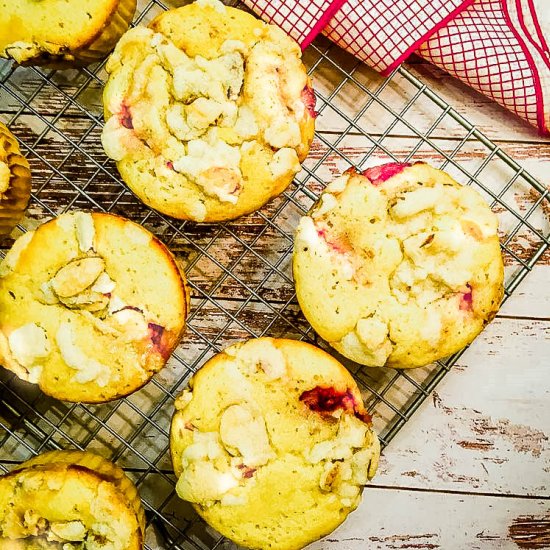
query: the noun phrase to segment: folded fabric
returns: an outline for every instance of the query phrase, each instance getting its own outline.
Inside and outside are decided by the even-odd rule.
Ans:
[[[320,32],[382,74],[387,75],[414,51],[534,125],[544,134],[550,133],[550,8],[547,0],[284,0],[243,0],[246,4],[265,20],[277,24],[297,40],[304,49]]]

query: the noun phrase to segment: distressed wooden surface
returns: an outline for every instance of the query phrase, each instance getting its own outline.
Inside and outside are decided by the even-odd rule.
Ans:
[[[379,472],[360,507],[339,530],[312,546],[312,550],[406,549],[550,548],[550,291],[550,251],[546,252],[500,311],[496,319],[472,345],[386,449]],[[36,198],[23,225],[30,228],[49,215],[74,207],[94,208],[94,204],[77,193],[81,188],[102,207],[116,202],[114,210],[145,221],[148,227],[162,236],[185,264],[193,289],[194,310],[184,342],[156,381],[120,406],[82,407],[71,413],[66,405],[42,399],[32,387],[17,387],[18,396],[35,405],[44,417],[33,427],[35,440],[23,439],[36,448],[45,437],[66,446],[63,433],[137,471],[149,468],[148,459],[169,472],[166,438],[171,409],[169,403],[156,413],[156,404],[167,397],[164,388],[186,383],[189,365],[199,364],[216,350],[238,339],[264,334],[297,337],[310,334],[293,297],[289,254],[292,231],[299,216],[312,202],[292,185],[284,198],[274,200],[260,212],[227,225],[223,231],[171,223],[147,211],[127,192],[121,195],[114,165],[105,158],[99,141],[100,85],[92,81],[74,102],[66,102],[87,79],[73,71],[54,73],[51,85],[32,71],[18,69],[9,82],[18,97],[0,90],[0,119],[8,121],[18,112],[13,129],[25,146],[33,169]],[[319,136],[305,164],[314,175],[300,174],[299,181],[315,192],[352,162],[358,164],[370,153],[367,166],[388,159],[384,148],[402,160],[415,150],[414,158],[440,165],[449,154],[467,173],[449,163],[446,168],[465,184],[473,173],[490,190],[498,190],[515,172],[495,158],[479,171],[489,152],[472,138],[463,141],[466,131],[448,117],[433,125],[442,110],[424,101],[405,107],[416,91],[401,78],[394,79],[379,96],[414,128],[397,121],[386,137],[385,131],[395,120],[375,102],[356,123],[371,136],[367,138],[320,100]],[[545,185],[549,185],[550,140],[540,138],[532,128],[480,95],[426,63],[415,60],[410,69]],[[353,116],[366,102],[364,91],[350,82],[331,100],[347,116]],[[519,215],[524,215],[538,195],[526,185],[514,185],[502,200]],[[313,77],[322,97],[327,97],[343,76],[331,64],[322,61]],[[383,80],[342,53],[333,58],[367,87],[375,89]],[[529,259],[540,244],[533,232],[527,229],[509,244],[520,259]],[[2,460],[23,460],[29,452],[16,437],[0,450]],[[355,373],[376,389],[383,388],[392,373],[382,370]],[[540,208],[529,218],[534,228],[548,234],[549,210]],[[148,503],[155,503],[161,482],[153,476],[140,487]],[[518,220],[498,206],[503,240]],[[142,454],[139,460],[126,451],[121,439],[130,439],[137,429],[143,430],[131,446]],[[429,368],[407,372],[412,381],[421,384],[430,376]],[[395,404],[406,403],[405,386],[396,386]],[[345,130],[349,134],[337,144],[341,155],[329,151],[326,143],[334,143]],[[512,277],[519,263],[506,256],[507,277]],[[428,132],[433,144],[419,147],[419,133]],[[393,413],[379,409],[377,424],[382,426]],[[304,57],[311,66],[319,56],[313,48]],[[33,100],[22,113],[19,97]],[[97,418],[106,419],[106,427],[96,430]],[[2,244],[5,249],[13,241],[7,238]]]

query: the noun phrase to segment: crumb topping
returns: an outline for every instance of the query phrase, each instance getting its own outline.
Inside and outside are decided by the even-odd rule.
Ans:
[[[267,25],[259,34],[257,42],[248,45],[238,40],[225,40],[218,56],[208,59],[199,55],[191,58],[164,35],[142,27],[133,28],[123,36],[106,67],[114,79],[119,71],[127,81],[124,92],[111,99],[107,106],[112,115],[107,121],[101,138],[107,155],[117,161],[139,155],[155,159],[156,177],[167,178],[179,175],[199,189],[205,195],[220,202],[236,204],[246,182],[243,173],[243,157],[252,147],[262,147],[274,158],[268,163],[273,178],[296,174],[300,168],[297,150],[301,147],[302,139],[300,125],[306,111],[313,112],[314,98],[311,88],[305,86],[307,77],[295,65],[300,63],[298,47],[285,36],[283,40],[277,30]],[[133,71],[125,70],[125,50],[134,47]],[[201,4],[225,12],[224,4],[204,0]],[[194,215],[200,216],[200,209],[194,207]]]
[[[221,405],[214,423],[217,429],[208,431],[197,428],[205,421],[200,406],[195,403],[195,388],[184,391],[176,401],[176,417],[183,415],[186,420],[183,431],[188,442],[181,455],[181,473],[176,487],[180,498],[205,506],[237,506],[249,503],[249,495],[266,471],[270,471],[276,463],[287,459],[287,452],[278,446],[276,432],[287,430],[286,422],[310,425],[310,444],[299,451],[306,469],[312,469],[319,480],[318,484],[320,492],[333,494],[345,508],[357,506],[361,488],[375,474],[379,450],[378,440],[371,428],[371,420],[352,390],[339,391],[332,387],[315,386],[300,390],[300,384],[307,384],[293,375],[282,350],[265,340],[259,343],[252,341],[227,348],[224,353],[232,360],[218,376],[230,376],[235,384],[245,385],[242,398],[237,390],[232,397],[219,395],[220,400],[234,403],[226,407]],[[258,400],[262,394],[255,391],[255,386],[272,388],[266,395],[278,392],[286,396],[284,409],[271,410]]]
[[[416,307],[422,310],[423,324],[418,330],[420,338],[435,348],[444,334],[443,329],[448,310],[447,303],[457,312],[466,316],[475,316],[475,281],[480,247],[497,236],[497,220],[478,193],[469,187],[439,179],[431,173],[422,175],[421,164],[414,165],[395,163],[367,169],[363,174],[347,173],[329,185],[311,214],[300,219],[295,241],[295,268],[303,269],[312,262],[329,277],[325,287],[334,303],[346,304],[346,292],[358,296],[357,301],[346,306],[346,329],[332,344],[339,349],[348,349],[347,355],[373,366],[383,366],[397,345],[392,333],[395,316],[405,315],[405,308]]]

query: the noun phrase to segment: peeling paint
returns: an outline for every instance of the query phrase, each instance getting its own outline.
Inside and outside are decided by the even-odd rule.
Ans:
[[[374,543],[383,543],[383,546],[377,545],[374,548],[401,549],[421,549],[430,550],[440,548],[440,545],[434,541],[425,539],[439,539],[439,535],[435,533],[428,533],[430,534],[410,535],[391,535],[384,537],[377,537],[373,536],[369,537],[369,540]]]
[[[495,421],[490,416],[479,415],[478,419],[473,417],[472,426],[473,431],[481,435],[497,435],[510,442],[516,451],[526,453],[531,453],[535,458],[540,456],[545,442],[548,441],[548,437],[541,431],[525,425],[517,424],[513,424],[507,419],[499,419]]]
[[[508,529],[509,536],[519,548],[528,549],[550,548],[550,513],[543,516],[520,516],[514,519]]]
[[[492,449],[495,445],[491,442],[486,440],[478,440],[471,441],[464,440],[456,442],[458,445],[466,449],[477,450],[488,450]]]

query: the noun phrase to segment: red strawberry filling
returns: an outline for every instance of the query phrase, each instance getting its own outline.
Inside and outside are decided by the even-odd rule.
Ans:
[[[309,115],[313,118],[315,118],[318,116],[318,112],[315,109],[316,99],[314,91],[312,88],[306,85],[303,89],[301,93],[301,98]]]
[[[330,414],[340,409],[353,414],[362,421],[368,424],[372,423],[372,418],[368,413],[359,411],[359,404],[350,390],[342,392],[337,390],[333,387],[316,386],[315,388],[305,391],[301,394],[299,399],[313,411],[321,413]]]
[[[319,237],[324,240],[331,249],[337,253],[344,254],[351,251],[352,248],[347,237],[343,236],[338,236],[330,235],[327,228],[323,226],[316,225],[316,230]]]
[[[388,163],[386,164],[366,169],[361,174],[368,178],[373,185],[377,186],[403,171],[407,167],[413,166],[409,163]]]
[[[129,107],[125,103],[121,103],[121,109],[119,115],[119,119],[122,126],[128,129],[134,129],[132,118]]]
[[[170,352],[166,345],[166,342],[164,341],[165,329],[164,327],[154,323],[148,323],[149,336],[152,343],[157,352],[164,358],[166,359],[170,356]]]
[[[461,293],[459,308],[462,311],[473,311],[473,294],[472,296],[473,291],[471,286],[469,283],[466,285],[469,290],[466,292]]]
[[[251,478],[256,471],[256,468],[253,468],[248,466],[244,464],[241,464],[236,467],[240,470],[241,470],[243,478],[247,479]]]

